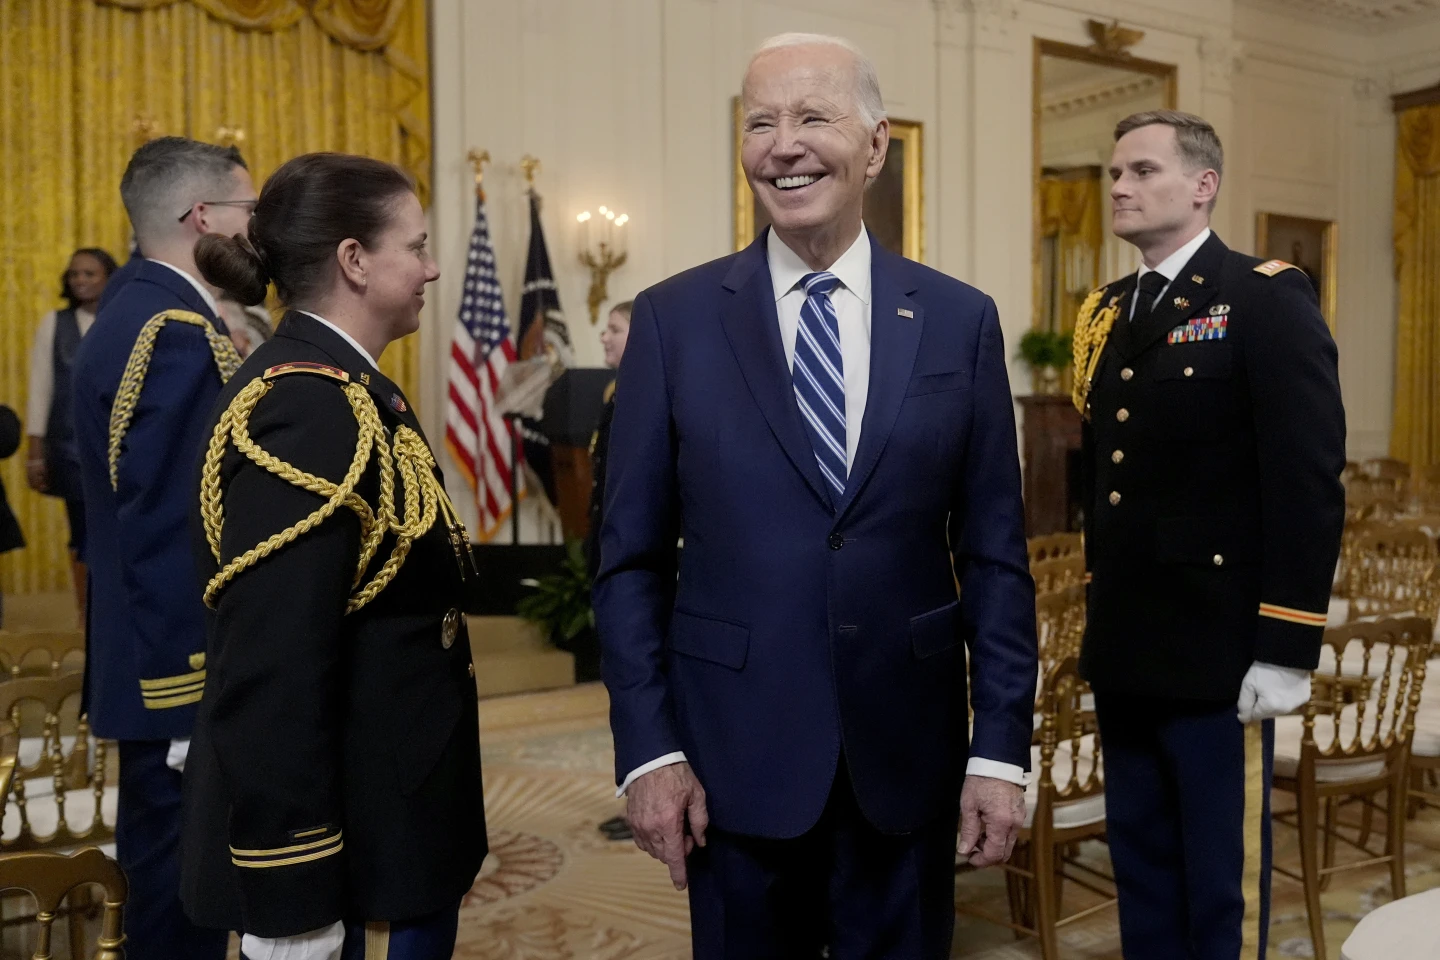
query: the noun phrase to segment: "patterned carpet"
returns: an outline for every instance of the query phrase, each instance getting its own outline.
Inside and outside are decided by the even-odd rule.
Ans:
[[[628,843],[605,841],[594,826],[624,808],[613,796],[606,696],[597,684],[557,691],[490,700],[481,703],[481,724],[492,854],[462,909],[460,940],[455,956],[467,960],[677,960],[689,957],[687,899],[670,886],[665,869]],[[1323,896],[1329,956],[1338,958],[1340,945],[1361,916],[1391,899],[1387,868],[1381,865],[1338,875]],[[1033,940],[1018,940],[1005,928],[963,915],[958,918],[952,957],[970,960],[1032,960],[1041,956]],[[1300,885],[1279,876],[1275,878],[1270,957],[1313,957]],[[1121,960],[1115,911],[1109,908],[1061,929],[1061,956],[1070,960]],[[1407,882],[1410,894],[1440,886],[1440,813],[1430,810],[1409,824]],[[959,876],[956,900],[1002,915],[1006,909],[1003,876],[994,869]],[[1299,871],[1294,830],[1277,826],[1276,862]],[[1096,902],[1094,896],[1067,884],[1064,909],[1069,912]],[[1103,844],[1082,852],[1099,866],[1109,867]],[[1289,801],[1277,793],[1276,807],[1286,810]]]

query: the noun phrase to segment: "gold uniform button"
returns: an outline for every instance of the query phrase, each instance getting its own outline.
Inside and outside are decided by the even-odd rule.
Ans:
[[[1109,501],[1112,506],[1116,506],[1120,503],[1122,498],[1120,493],[1112,491],[1109,495]]]
[[[1194,368],[1187,366],[1183,372],[1185,377],[1192,377],[1194,374]]]
[[[1124,423],[1128,420],[1130,415],[1128,409],[1122,408],[1117,411],[1116,416],[1117,421]]]
[[[457,609],[452,608],[446,612],[442,621],[441,639],[442,647],[447,650],[451,648],[458,634],[462,617]]]
[[[1124,456],[1123,451],[1117,449],[1112,453],[1111,458],[1113,463],[1118,465],[1123,462]]]
[[[1133,369],[1127,367],[1120,370],[1120,375],[1123,381],[1130,381],[1134,374]]]
[[[475,674],[475,670],[473,662],[472,662],[467,665],[467,673],[470,678],[474,678]]]
[[[1223,566],[1224,560],[1223,556],[1219,554],[1215,554],[1213,558],[1214,565],[1218,567]]]

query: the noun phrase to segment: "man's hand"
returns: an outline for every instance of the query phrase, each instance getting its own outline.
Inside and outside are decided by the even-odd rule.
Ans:
[[[708,816],[705,801],[705,792],[688,763],[681,762],[658,768],[637,778],[627,789],[627,819],[631,826],[637,847],[667,865],[676,890],[686,889],[687,881],[685,857],[698,845],[704,847]]]
[[[987,867],[1009,859],[1025,817],[1024,787],[1007,781],[988,777],[971,775],[966,777],[961,793],[961,820],[958,851],[974,867]]]
[[[1242,725],[1289,714],[1305,704],[1311,697],[1311,679],[1309,671],[1256,661],[1251,666],[1243,679],[1237,707],[1237,714]]]

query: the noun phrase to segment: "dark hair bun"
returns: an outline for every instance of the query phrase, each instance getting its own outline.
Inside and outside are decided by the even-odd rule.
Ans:
[[[224,291],[240,303],[247,306],[261,304],[266,299],[270,277],[262,258],[248,240],[242,235],[227,237],[215,233],[200,238],[195,247],[196,264],[205,280]]]

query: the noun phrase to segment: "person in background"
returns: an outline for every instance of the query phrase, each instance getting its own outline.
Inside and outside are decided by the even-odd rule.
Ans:
[[[3,481],[0,481],[0,554],[25,546],[25,541],[17,520],[9,505]],[[0,460],[6,459],[15,453],[20,444],[21,426],[19,418],[10,407],[0,405]],[[4,616],[3,595],[0,595],[0,626],[3,626]]]
[[[118,293],[108,300],[76,355],[74,367],[74,427],[85,503],[88,625],[84,706],[96,736],[119,741],[119,790],[116,829],[117,858],[130,884],[124,917],[127,955],[135,958],[217,960],[225,956],[229,934],[222,930],[202,930],[186,920],[178,898],[182,772],[205,675],[205,608],[195,587],[188,521],[193,498],[190,472],[209,438],[207,415],[225,382],[241,363],[218,312],[217,291],[201,282],[194,247],[209,232],[232,235],[245,229],[258,198],[240,152],[179,137],[163,137],[143,145],[132,157],[120,181],[120,194],[144,255]]]
[[[219,299],[221,317],[228,327],[230,338],[240,356],[246,358],[261,344],[275,335],[269,313],[260,305],[248,306],[241,304],[228,294],[223,294]]]
[[[592,485],[589,510],[589,526],[585,542],[585,553],[590,581],[594,580],[600,565],[600,531],[603,520],[603,503],[610,429],[614,412],[616,383],[612,380],[605,390],[600,418],[590,446]],[[605,365],[612,370],[618,370],[628,337],[633,301],[627,300],[616,305],[610,313],[606,325],[600,333]],[[625,816],[617,816],[601,823],[598,829],[609,839],[618,840],[634,839]]]
[[[99,301],[118,264],[101,248],[82,248],[74,252],[62,277],[61,296],[68,302],[65,308],[48,312],[40,321],[31,352],[25,429],[29,439],[26,466],[27,484],[35,491],[64,501],[69,529],[73,582],[79,609],[84,611],[86,574],[82,558],[85,528],[78,459],[75,445],[72,406],[72,366],[81,341],[94,323]]]

